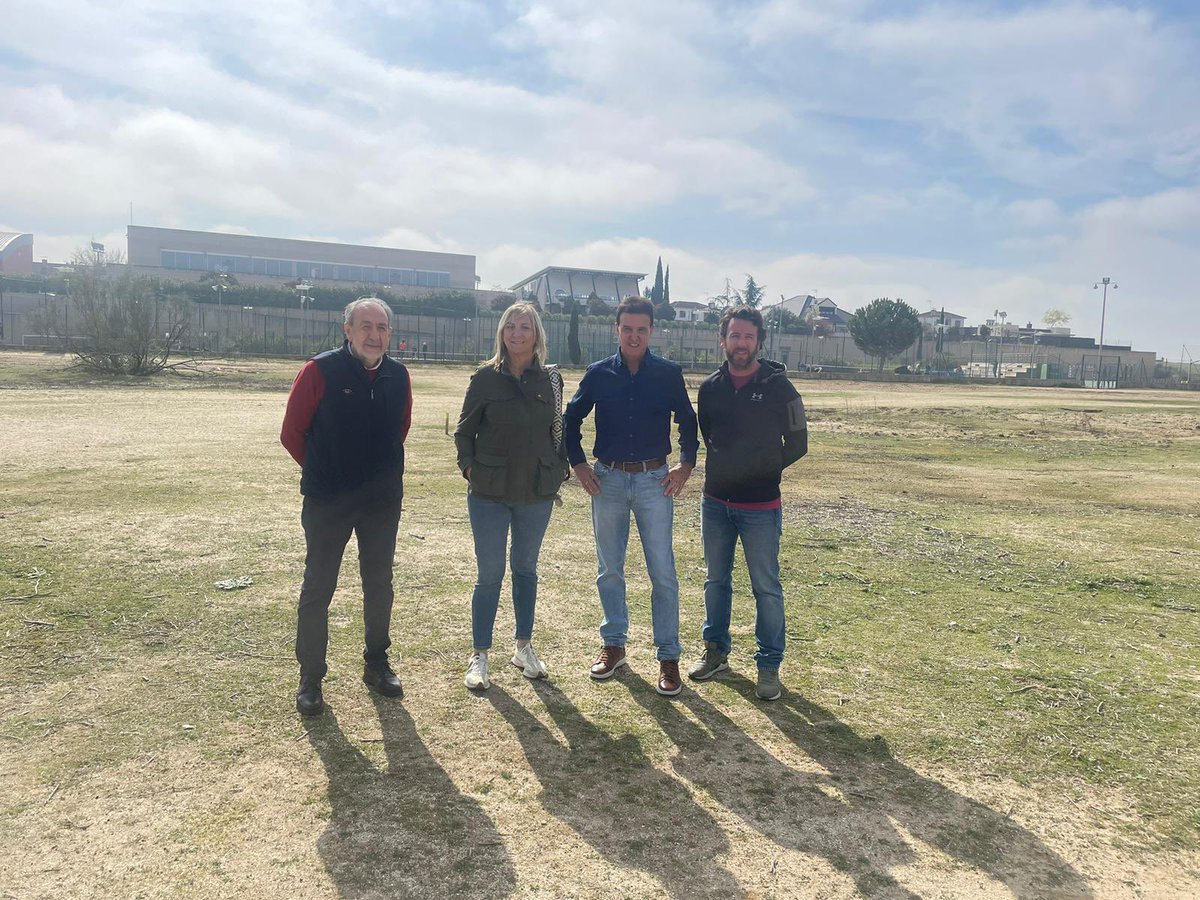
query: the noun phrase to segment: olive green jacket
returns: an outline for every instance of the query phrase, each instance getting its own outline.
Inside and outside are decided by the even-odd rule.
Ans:
[[[547,369],[534,363],[518,379],[509,373],[505,364],[501,371],[491,366],[480,367],[472,376],[455,433],[458,466],[469,482],[471,492],[480,497],[516,505],[524,505],[553,499],[569,472],[564,451],[555,449],[552,431],[556,411],[554,392]]]

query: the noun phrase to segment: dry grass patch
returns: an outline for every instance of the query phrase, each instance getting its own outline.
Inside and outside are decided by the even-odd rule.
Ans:
[[[302,559],[296,468],[276,442],[293,363],[225,363],[213,375],[105,385],[82,381],[51,357],[0,353],[0,622],[6,678],[0,686],[0,886],[14,896],[598,896],[1188,896],[1200,891],[1195,795],[1200,791],[1200,562],[1195,513],[1200,507],[1200,402],[1179,394],[801,382],[813,415],[812,454],[787,475],[783,570],[790,622],[784,700],[767,706],[753,700],[753,622],[744,575],[736,581],[733,672],[667,703],[653,692],[647,581],[636,540],[630,545],[631,670],[606,685],[587,679],[599,615],[588,503],[568,484],[544,547],[536,640],[553,680],[531,685],[497,653],[493,691],[473,698],[461,688],[474,568],[463,491],[445,421],[456,418],[468,371],[420,367],[397,570],[395,636],[408,695],[401,704],[372,699],[359,680],[361,626],[352,553],[333,607],[328,694],[334,715],[304,725],[292,711],[294,606]],[[676,511],[682,630],[691,654],[703,621],[698,475]],[[250,574],[251,588],[225,593],[213,581]]]

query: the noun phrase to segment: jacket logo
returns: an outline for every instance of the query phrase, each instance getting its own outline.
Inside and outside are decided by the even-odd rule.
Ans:
[[[762,402],[764,397],[764,393],[752,393],[750,399],[754,402]]]
[[[352,389],[350,388],[343,388],[342,391],[344,394],[349,395],[353,393]]]

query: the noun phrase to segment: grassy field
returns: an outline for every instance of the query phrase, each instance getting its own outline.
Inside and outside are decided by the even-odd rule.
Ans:
[[[772,705],[753,700],[753,610],[744,573],[736,580],[733,673],[667,701],[655,695],[647,581],[635,539],[630,546],[631,667],[612,683],[592,684],[585,671],[598,646],[595,564],[586,496],[569,484],[543,550],[535,643],[552,671],[549,683],[527,683],[497,650],[492,690],[472,697],[462,688],[474,567],[462,482],[444,426],[460,407],[468,371],[417,367],[393,627],[405,701],[373,699],[361,683],[357,568],[350,552],[331,617],[329,715],[307,723],[295,716],[294,607],[303,555],[296,468],[276,439],[294,363],[227,363],[200,376],[100,382],[67,370],[61,358],[0,352],[0,776],[0,897],[626,897],[891,897],[1196,896],[1200,875],[1200,396],[1179,393],[800,382],[811,419],[810,454],[786,474],[783,572],[789,619],[784,699]],[[676,541],[686,658],[696,652],[703,615],[698,471],[677,506]],[[252,587],[222,592],[213,582],[246,574]],[[511,632],[512,612],[502,607],[497,636]]]

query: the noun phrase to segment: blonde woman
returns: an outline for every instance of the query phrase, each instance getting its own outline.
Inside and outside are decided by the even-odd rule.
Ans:
[[[498,323],[495,354],[472,375],[455,434],[458,464],[469,485],[467,503],[474,540],[478,574],[472,597],[473,650],[464,680],[467,688],[480,690],[490,687],[488,659],[506,564],[506,548],[510,558],[515,627],[515,651],[510,661],[529,678],[544,678],[547,671],[531,644],[537,588],[537,560],[557,493],[569,471],[561,443],[561,375],[546,365],[546,336],[535,304],[517,303],[505,310]]]

